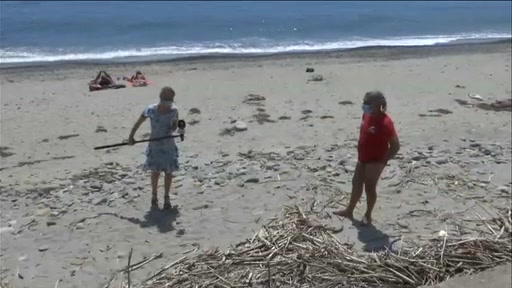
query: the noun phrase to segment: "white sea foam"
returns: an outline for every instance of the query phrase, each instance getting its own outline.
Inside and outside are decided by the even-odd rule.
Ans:
[[[349,40],[318,42],[313,41],[277,42],[263,39],[248,41],[247,39],[236,42],[217,43],[213,42],[149,48],[137,48],[95,52],[76,52],[63,49],[53,52],[32,50],[28,48],[21,49],[17,48],[6,48],[0,49],[0,64],[42,62],[102,60],[117,60],[138,58],[157,57],[180,58],[178,57],[224,54],[268,54],[292,52],[301,52],[346,49],[373,46],[426,46],[468,40],[483,39],[494,39],[511,38],[512,34],[500,33],[476,33],[474,34],[444,35],[433,35],[389,38],[385,39],[355,38]]]

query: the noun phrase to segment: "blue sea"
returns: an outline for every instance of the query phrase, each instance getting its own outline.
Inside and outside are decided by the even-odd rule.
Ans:
[[[161,2],[141,1],[99,2],[57,1],[0,1],[0,64],[66,61],[83,61],[118,62],[140,60],[174,59],[179,57],[235,54],[243,55],[342,49],[370,46],[403,46],[432,45],[466,41],[501,39],[511,37],[511,1],[422,1],[373,2],[359,1],[352,2],[320,1],[250,1]]]

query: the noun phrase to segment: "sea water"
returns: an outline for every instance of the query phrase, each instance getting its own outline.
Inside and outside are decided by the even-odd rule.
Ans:
[[[260,1],[244,2],[240,1],[170,2],[133,1],[113,2],[104,1],[92,2],[59,1],[0,1],[0,64],[66,61],[111,61],[118,62],[151,59],[169,59],[192,56],[225,55],[244,55],[341,49],[371,46],[408,46],[445,44],[454,42],[511,38],[511,1],[425,1],[421,2],[405,1],[390,2],[296,1]]]

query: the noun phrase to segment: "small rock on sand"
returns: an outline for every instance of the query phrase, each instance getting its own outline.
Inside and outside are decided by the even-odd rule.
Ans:
[[[247,178],[245,181],[245,183],[259,183],[259,178],[255,177],[249,177],[251,178]]]
[[[225,182],[226,184],[226,180],[222,178],[218,178],[214,180],[214,184],[219,185],[219,186],[224,184]]]
[[[239,132],[246,131],[248,128],[247,124],[244,122],[240,121],[236,121],[234,126],[233,127],[235,131]]]
[[[43,252],[48,250],[50,248],[46,245],[42,245],[44,246],[40,246],[38,249],[39,252]]]
[[[49,208],[44,208],[36,210],[35,215],[35,216],[39,216],[43,217],[48,216],[51,214],[52,210]]]
[[[498,189],[499,192],[504,193],[510,193],[510,188],[506,186],[500,186]]]
[[[3,227],[1,228],[0,229],[0,235],[6,233],[14,233],[15,229],[12,227]]]
[[[265,97],[257,94],[251,94],[247,95],[245,100],[244,101],[245,103],[258,102],[265,101],[266,99]]]
[[[319,82],[324,80],[322,75],[318,75],[319,74],[315,75],[313,75],[308,79],[308,83],[310,81],[316,82]]]

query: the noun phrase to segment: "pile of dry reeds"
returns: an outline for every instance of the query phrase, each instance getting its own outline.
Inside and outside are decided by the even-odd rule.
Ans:
[[[414,287],[438,283],[461,273],[470,274],[511,261],[511,253],[512,223],[510,209],[493,219],[485,221],[485,227],[495,232],[492,238],[453,239],[449,236],[430,239],[427,245],[420,247],[402,243],[400,250],[366,254],[353,251],[350,247],[340,242],[330,230],[320,225],[313,225],[306,214],[299,207],[286,207],[282,218],[267,225],[251,239],[247,240],[224,252],[218,250],[205,252],[190,259],[184,257],[158,271],[142,285],[146,288],[177,287],[350,287]],[[173,271],[165,274],[168,269]]]

